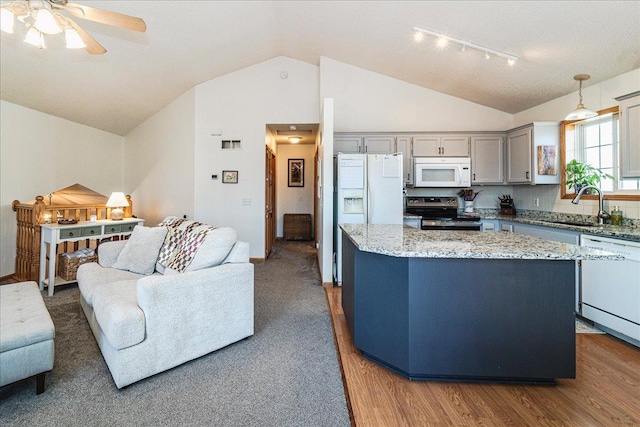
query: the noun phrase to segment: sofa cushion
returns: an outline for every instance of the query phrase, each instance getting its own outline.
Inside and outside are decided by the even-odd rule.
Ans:
[[[102,267],[97,263],[87,263],[79,266],[77,273],[77,280],[80,291],[85,302],[91,307],[93,307],[93,297],[96,289],[109,283],[125,280],[136,280],[145,276],[128,271]]]
[[[116,349],[122,349],[139,343],[145,339],[145,318],[144,313],[137,303],[137,280],[126,280],[105,284],[96,289],[93,296],[93,308],[96,319],[108,341]]]
[[[161,247],[164,241],[167,231],[167,227],[148,227],[136,225],[131,235],[126,244],[118,256],[117,260],[112,267],[121,270],[127,270],[136,273],[147,275],[154,273],[157,258]]]

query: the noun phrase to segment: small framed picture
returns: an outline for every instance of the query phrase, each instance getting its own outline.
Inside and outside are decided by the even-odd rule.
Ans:
[[[238,171],[223,171],[222,174],[222,182],[225,183],[238,183]]]
[[[304,187],[304,159],[288,159],[288,187]]]

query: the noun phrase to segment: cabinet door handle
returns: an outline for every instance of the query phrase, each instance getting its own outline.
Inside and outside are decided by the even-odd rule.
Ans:
[[[474,172],[473,177],[474,182],[476,178],[476,174]]]
[[[529,179],[529,172],[527,171],[525,175],[526,179]]]

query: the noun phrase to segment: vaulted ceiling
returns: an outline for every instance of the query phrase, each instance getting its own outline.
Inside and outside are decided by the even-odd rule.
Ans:
[[[583,72],[591,75],[584,88],[640,67],[640,1],[217,1],[77,1],[78,3],[143,18],[147,25],[147,32],[139,33],[79,19],[78,23],[108,50],[104,55],[90,55],[82,50],[66,50],[61,36],[48,36],[46,49],[40,50],[22,42],[26,31],[18,25],[14,34],[1,33],[1,99],[123,136],[194,85],[277,56],[286,56],[318,66],[321,55],[330,58],[509,113],[516,113],[578,90],[572,76]],[[512,68],[499,58],[485,59],[483,53],[467,49],[464,53],[454,46],[439,51],[429,39],[418,45],[412,38],[414,25],[513,54],[520,58]]]

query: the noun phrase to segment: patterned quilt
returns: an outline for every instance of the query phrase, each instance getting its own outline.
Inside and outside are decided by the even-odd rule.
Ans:
[[[182,272],[187,268],[195,256],[199,248],[209,233],[217,228],[209,225],[190,220],[175,218],[169,218],[157,225],[160,227],[165,226],[168,230],[158,258],[158,262],[165,267],[169,268]]]

